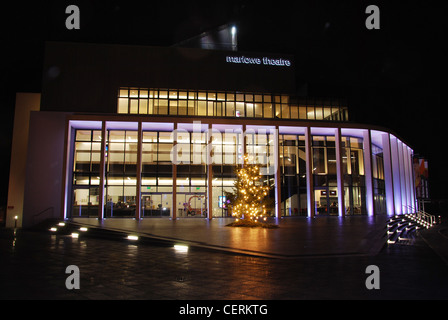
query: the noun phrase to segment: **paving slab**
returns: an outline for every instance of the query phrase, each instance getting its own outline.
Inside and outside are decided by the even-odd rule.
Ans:
[[[294,217],[279,219],[274,219],[268,222],[277,224],[278,228],[271,229],[263,228],[231,227],[226,226],[235,219],[219,218],[210,220],[201,218],[187,218],[175,220],[164,218],[149,218],[138,221],[134,219],[109,219],[99,220],[95,218],[78,218],[71,220],[75,223],[92,227],[135,234],[139,236],[182,243],[193,246],[207,247],[212,249],[270,257],[290,258],[307,256],[346,255],[365,255],[376,254],[386,243],[385,231],[387,216],[370,217],[366,216],[350,216],[348,217],[320,217],[316,218]]]

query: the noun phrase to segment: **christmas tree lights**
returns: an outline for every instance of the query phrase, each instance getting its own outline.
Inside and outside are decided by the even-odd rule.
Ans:
[[[264,185],[261,181],[260,169],[259,165],[251,163],[249,156],[245,154],[243,165],[236,170],[237,176],[237,180],[235,181],[236,197],[234,202],[232,215],[238,219],[243,219],[255,221],[259,219],[266,220],[267,207],[266,198],[270,188],[268,185]]]

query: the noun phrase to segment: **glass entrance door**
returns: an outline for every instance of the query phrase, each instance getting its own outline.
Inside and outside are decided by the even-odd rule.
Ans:
[[[315,215],[338,215],[338,204],[337,187],[319,187],[315,189]]]
[[[207,199],[205,193],[178,193],[177,195],[180,205],[178,209],[178,217],[207,217]]]
[[[71,217],[98,217],[99,193],[99,186],[75,186],[73,190],[72,208]]]
[[[160,193],[142,193],[141,199],[142,213],[142,217],[171,217],[172,198],[172,194]]]

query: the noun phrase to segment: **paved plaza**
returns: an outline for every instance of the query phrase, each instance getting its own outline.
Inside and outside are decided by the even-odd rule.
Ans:
[[[375,245],[380,239],[382,224],[362,218],[342,221],[328,217],[312,221],[283,219],[278,229],[248,229],[226,227],[220,219],[210,221],[178,221],[162,220],[146,221],[138,227],[137,221],[130,221],[106,220],[118,224],[104,231],[103,236],[91,236],[81,233],[77,239],[69,234],[19,229],[0,229],[0,299],[117,300],[228,300],[393,299],[448,299],[448,267],[444,249],[448,243],[445,224],[433,227],[411,244]],[[374,264],[380,269],[380,289],[366,289],[366,267]],[[65,284],[67,278],[66,267],[75,264],[80,271],[80,288],[69,290]],[[125,229],[147,235],[146,241],[131,241],[105,236],[114,227],[117,235],[125,234]],[[188,244],[188,249],[180,250],[174,244]],[[198,224],[208,224],[199,229]]]

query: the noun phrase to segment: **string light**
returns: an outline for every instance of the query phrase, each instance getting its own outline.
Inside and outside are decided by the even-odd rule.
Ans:
[[[233,211],[232,215],[238,219],[242,218],[252,220],[262,219],[266,222],[266,205],[263,203],[264,199],[268,194],[270,187],[266,186],[259,182],[262,177],[260,174],[260,169],[258,165],[252,164],[250,162],[247,153],[244,157],[243,165],[237,169],[237,173],[238,179],[235,183],[237,191],[237,196],[233,207]]]

